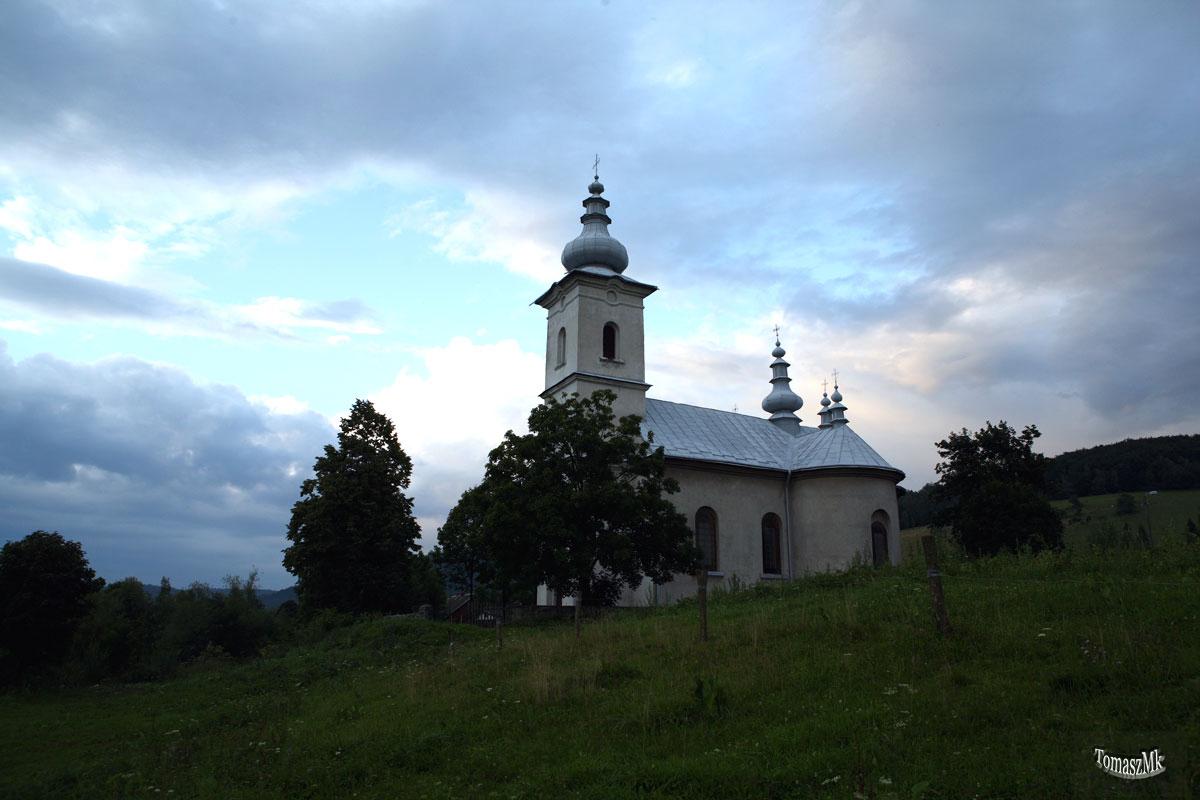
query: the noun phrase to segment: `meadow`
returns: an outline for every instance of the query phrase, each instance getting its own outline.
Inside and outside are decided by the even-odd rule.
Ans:
[[[1200,790],[1200,545],[1189,546],[1155,518],[1155,548],[1074,546],[1063,553],[964,561],[944,544],[943,582],[954,634],[943,639],[934,632],[923,564],[809,577],[795,582],[714,594],[709,607],[711,641],[699,642],[696,604],[605,615],[587,622],[578,641],[568,623],[508,627],[500,650],[492,630],[411,619],[374,619],[332,629],[325,636],[243,663],[203,661],[170,681],[0,695],[0,796],[28,798],[550,798],[800,798],[1193,797]],[[1097,769],[1093,749],[1131,756],[1157,746],[1167,765],[1166,775],[1140,781],[1121,781]],[[1106,519],[1104,498],[1083,501],[1096,523]],[[1197,493],[1170,502],[1194,508]]]

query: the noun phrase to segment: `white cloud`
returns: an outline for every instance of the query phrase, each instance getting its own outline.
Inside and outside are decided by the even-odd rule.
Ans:
[[[23,260],[51,265],[71,273],[116,282],[126,282],[140,265],[149,251],[149,245],[127,228],[120,228],[105,237],[77,230],[56,231],[55,237],[36,236],[17,242],[12,255]]]
[[[433,526],[423,525],[423,537],[427,546],[436,542],[436,527],[464,489],[480,481],[489,451],[498,444],[507,430],[523,432],[530,409],[538,403],[543,379],[543,357],[523,351],[514,339],[479,345],[464,337],[455,337],[444,346],[417,350],[425,365],[422,373],[403,371],[386,387],[370,394],[371,401],[394,422],[401,445],[415,462],[412,492],[416,502],[418,516],[437,521]]]
[[[560,276],[559,258],[561,246],[552,244],[549,233],[560,220],[561,210],[515,192],[493,189],[472,189],[465,192],[464,207],[445,208],[431,198],[410,205],[387,220],[386,224],[393,232],[418,231],[436,239],[435,250],[453,261],[496,263],[517,274],[548,282]]]
[[[378,335],[383,331],[376,323],[364,317],[348,319],[333,319],[324,317],[316,312],[315,304],[297,298],[268,296],[259,298],[247,305],[233,306],[229,309],[233,317],[243,320],[255,326],[291,335],[295,329],[313,329],[334,331],[345,334]],[[333,345],[345,340],[330,336],[326,341]]]
[[[6,330],[37,335],[41,335],[44,331],[43,327],[35,320],[8,319],[0,319],[0,330]]]

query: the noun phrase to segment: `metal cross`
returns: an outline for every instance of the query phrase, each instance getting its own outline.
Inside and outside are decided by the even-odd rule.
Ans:
[[[835,390],[838,386],[838,372],[835,368],[832,373],[834,381],[835,386]]]
[[[774,331],[777,342],[778,344],[779,334],[780,329],[777,323],[774,327]]]
[[[594,174],[594,178],[598,181],[598,165],[600,160],[598,154],[596,154],[593,165]]]
[[[822,384],[823,390],[823,394],[827,394],[827,392],[828,380],[823,380]]]

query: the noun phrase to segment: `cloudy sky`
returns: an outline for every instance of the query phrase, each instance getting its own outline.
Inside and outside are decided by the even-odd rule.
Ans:
[[[661,287],[646,306],[650,396],[755,414],[768,386],[772,326],[779,323],[806,419],[814,418],[822,379],[838,368],[852,424],[917,487],[933,477],[935,439],[989,419],[1040,425],[1047,454],[1129,437],[1200,430],[1200,11],[1195,2],[857,3],[423,2],[4,2],[0,9],[0,540],[47,528],[81,541],[102,576],[211,581],[257,566],[268,588],[291,583],[279,562],[289,510],[314,459],[356,397],[368,397],[391,416],[415,465],[413,492],[427,547],[457,494],[479,478],[486,454],[508,428],[519,428],[541,389],[545,316],[529,303],[561,272],[557,254],[575,234],[595,152],[632,277]]]

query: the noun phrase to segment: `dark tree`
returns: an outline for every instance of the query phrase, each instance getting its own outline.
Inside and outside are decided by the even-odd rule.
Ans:
[[[6,543],[0,551],[0,680],[13,680],[59,662],[67,651],[76,627],[89,610],[88,596],[102,588],[104,583],[89,566],[80,543],[66,540],[57,532],[50,533],[38,530],[20,540]]]
[[[1116,503],[1116,515],[1129,515],[1137,513],[1138,509],[1135,497],[1127,493],[1123,493],[1118,496]]]
[[[1041,435],[1035,425],[1026,426],[1019,434],[1003,420],[995,426],[989,422],[973,435],[965,429],[951,434],[936,445],[942,460],[934,469],[940,476],[938,494],[944,506],[937,516],[937,524],[948,525],[957,541],[972,555],[994,554],[1004,549],[1017,550],[1027,546],[1035,550],[1062,547],[1062,520],[1046,499],[1046,457],[1033,451],[1033,441]]]
[[[359,399],[341,423],[337,447],[328,444],[314,465],[315,476],[302,482],[301,499],[294,505],[288,531],[289,547],[285,549],[284,566],[298,578],[297,591],[303,608],[332,608],[351,613],[407,611],[423,600],[413,583],[419,527],[412,513],[412,499],[403,493],[410,486],[412,462],[400,446],[392,422],[368,401]]]
[[[508,435],[491,454],[486,473],[490,503],[483,530],[495,568],[509,579],[537,581],[564,595],[579,595],[587,604],[611,604],[623,586],[636,586],[645,576],[659,583],[669,582],[675,572],[692,571],[699,556],[685,518],[665,496],[678,491],[678,483],[666,476],[663,451],[641,437],[639,417],[629,415],[614,422],[612,392],[598,391],[589,398],[552,399],[531,411],[527,436]]]
[[[481,580],[486,582],[493,576],[494,568],[488,553],[485,537],[485,520],[490,507],[487,484],[481,484],[463,492],[458,502],[450,511],[444,524],[438,531],[438,545],[434,551],[434,559],[439,569],[448,582],[458,591],[474,595],[478,584]]]

